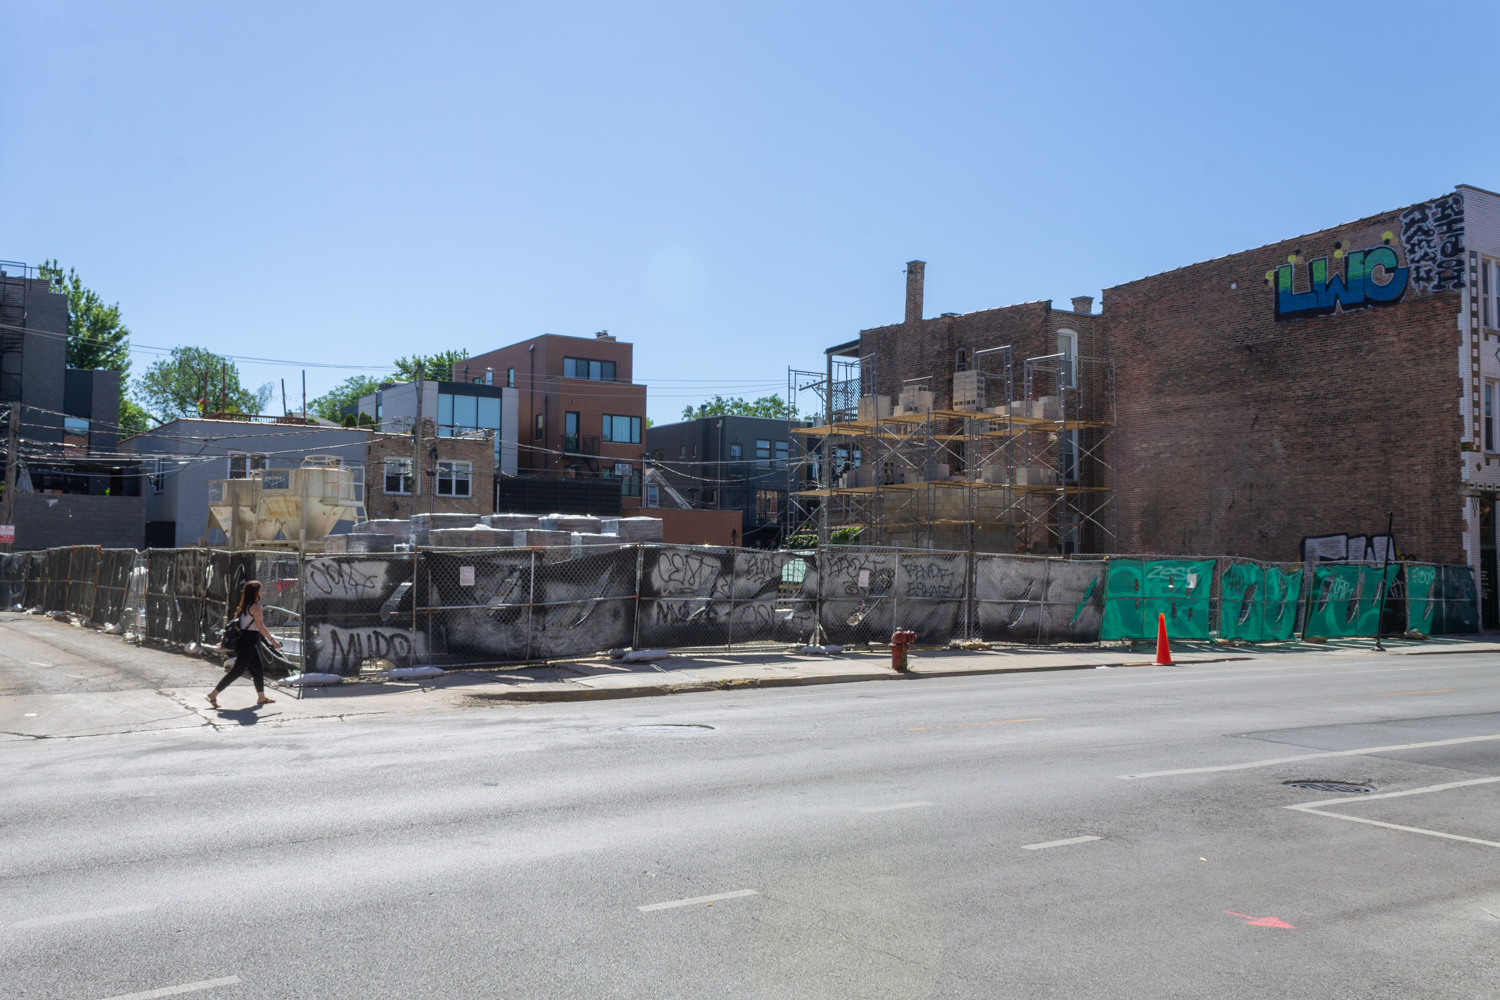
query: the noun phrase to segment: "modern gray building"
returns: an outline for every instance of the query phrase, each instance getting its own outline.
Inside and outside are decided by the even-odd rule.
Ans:
[[[651,463],[679,495],[697,509],[741,510],[743,516],[741,536],[746,547],[776,548],[789,524],[789,493],[808,488],[811,477],[801,441],[789,430],[808,425],[804,422],[751,416],[712,416],[650,427],[646,433],[646,446]],[[655,487],[647,485],[645,507],[670,506],[662,497],[650,495]]]
[[[300,467],[305,457],[312,455],[336,456],[342,464],[363,469],[369,432],[330,424],[269,423],[193,418],[174,420],[151,431],[127,439],[119,444],[120,452],[138,457],[146,483],[144,491],[146,503],[145,546],[159,548],[192,546],[222,540],[210,535],[208,502],[210,481],[246,477],[257,469]]]

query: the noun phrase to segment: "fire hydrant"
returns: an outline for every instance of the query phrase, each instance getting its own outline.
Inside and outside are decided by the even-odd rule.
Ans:
[[[917,633],[909,630],[897,630],[892,635],[890,642],[892,670],[899,672],[908,672],[907,654],[909,645],[917,639]]]

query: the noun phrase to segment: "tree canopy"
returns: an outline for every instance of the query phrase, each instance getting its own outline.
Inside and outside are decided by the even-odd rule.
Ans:
[[[226,412],[257,413],[271,396],[273,384],[267,383],[254,393],[242,387],[237,366],[223,357],[201,348],[180,346],[173,349],[170,356],[154,362],[139,379],[136,394],[151,416],[161,423],[177,418],[197,416],[222,410]]]
[[[341,422],[343,418],[341,412],[344,406],[358,402],[360,397],[377,391],[384,382],[382,380],[361,375],[348,378],[328,392],[309,402],[309,409],[318,416],[324,419]]]
[[[696,408],[689,405],[683,409],[682,419],[687,420],[703,417],[730,415],[763,417],[794,420],[799,419],[796,409],[777,394],[748,401],[739,397],[727,398],[717,395]]]
[[[399,358],[394,362],[395,372],[394,381],[412,381],[415,377],[415,371],[419,362],[423,365],[424,378],[428,379],[448,381],[453,380],[452,370],[454,365],[469,358],[468,350],[462,348],[438,352],[430,355],[414,354],[408,357]]]
[[[126,375],[130,369],[129,350],[129,329],[123,324],[118,303],[107,306],[98,294],[84,285],[75,269],[71,268],[65,273],[57,260],[49,259],[38,269],[69,302],[69,317],[66,362],[69,368],[114,370]]]

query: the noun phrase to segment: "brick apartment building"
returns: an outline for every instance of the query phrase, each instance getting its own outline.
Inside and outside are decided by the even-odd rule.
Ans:
[[[1410,558],[1471,565],[1481,583],[1484,625],[1496,628],[1494,498],[1500,490],[1500,449],[1495,426],[1500,361],[1500,195],[1465,185],[1437,199],[1109,288],[1104,293],[1105,336],[1118,367],[1120,550],[1226,554],[1281,560],[1300,558],[1304,539],[1379,536],[1393,511],[1397,546]]]
[[[484,515],[493,512],[493,488],[495,465],[494,431],[471,432],[462,436],[440,436],[432,418],[423,417],[422,445],[426,452],[422,460],[423,481],[416,491],[412,483],[413,438],[411,434],[370,432],[366,444],[365,500],[369,518],[405,519],[416,513],[458,513]]]
[[[623,508],[640,507],[647,404],[647,387],[633,382],[633,346],[602,331],[591,338],[545,334],[472,357],[453,366],[455,382],[485,382],[519,389],[520,429],[518,474],[620,479]]]

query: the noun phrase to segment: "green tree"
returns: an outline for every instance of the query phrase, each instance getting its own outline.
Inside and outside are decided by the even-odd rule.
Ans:
[[[739,397],[727,398],[718,395],[696,408],[690,406],[684,407],[682,419],[686,420],[702,417],[736,415],[795,420],[799,419],[796,409],[777,394],[748,401]]]
[[[412,381],[415,377],[415,370],[419,362],[423,365],[424,378],[447,381],[453,380],[453,365],[469,358],[467,349],[454,349],[427,355],[414,354],[408,357],[398,359],[393,363],[396,370],[394,381]]]
[[[115,370],[122,373],[122,385],[129,368],[129,329],[122,323],[119,304],[106,305],[101,297],[83,284],[75,269],[69,268],[65,274],[57,260],[49,259],[38,270],[61,293],[67,296],[69,304],[69,317],[66,364],[71,368]]]
[[[201,348],[179,346],[172,350],[170,357],[155,361],[140,379],[135,391],[151,417],[162,423],[178,418],[220,411],[245,413],[258,412],[262,401],[258,394],[246,390],[241,384],[237,367],[227,359]],[[268,397],[270,382],[260,390]]]
[[[123,379],[119,421],[121,438],[142,433],[152,428],[153,423],[152,416],[133,399],[123,393]]]
[[[308,405],[311,412],[324,419],[337,422],[343,421],[341,411],[344,406],[358,402],[362,396],[373,393],[378,390],[384,381],[359,374],[349,378],[323,395],[311,400]]]

